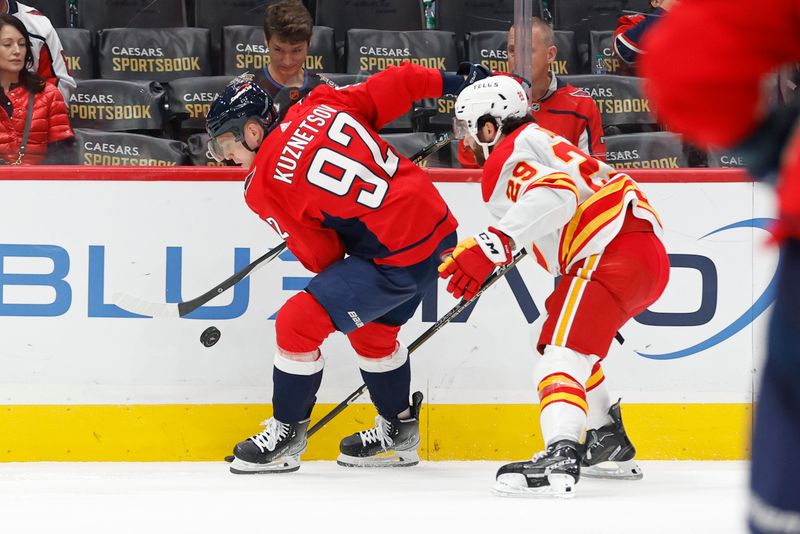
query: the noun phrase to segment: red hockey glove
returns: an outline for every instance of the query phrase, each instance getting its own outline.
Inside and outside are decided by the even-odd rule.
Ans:
[[[446,289],[456,298],[463,298],[470,300],[475,297],[482,284],[497,266],[508,264],[512,259],[512,251],[510,238],[495,228],[489,227],[488,229],[459,243],[453,252],[438,268],[440,277],[444,279],[451,278]]]

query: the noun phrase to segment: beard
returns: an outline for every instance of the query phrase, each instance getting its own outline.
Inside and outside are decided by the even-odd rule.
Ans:
[[[479,145],[475,146],[471,146],[469,147],[475,158],[476,162],[480,167],[484,166],[486,159],[483,151],[483,147]],[[489,150],[491,151],[491,147]]]

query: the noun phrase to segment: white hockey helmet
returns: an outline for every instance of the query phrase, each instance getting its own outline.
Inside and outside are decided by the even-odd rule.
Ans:
[[[524,117],[528,112],[528,100],[523,86],[512,77],[505,75],[496,75],[479,81],[465,88],[459,95],[455,104],[454,134],[457,139],[464,139],[468,133],[483,149],[484,155],[487,159],[489,155],[489,148],[497,143],[505,120],[512,117]],[[478,119],[486,114],[493,117],[498,126],[497,132],[493,140],[489,142],[483,142],[478,139]]]

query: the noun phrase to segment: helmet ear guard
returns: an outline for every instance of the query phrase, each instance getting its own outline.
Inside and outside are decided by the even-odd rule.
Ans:
[[[244,119],[241,125],[235,124],[231,124],[228,129],[220,134],[229,133],[233,134],[235,141],[240,143],[248,150],[252,152],[257,152],[259,145],[252,147],[248,144],[245,135],[245,128],[248,122],[256,122],[261,126],[264,132],[264,138],[270,130],[260,117],[249,117]],[[221,145],[216,137],[209,136],[206,155],[208,158],[220,162],[225,161],[225,150]]]
[[[237,141],[242,143],[248,150],[255,152],[259,147],[251,147],[246,143],[244,135],[246,124],[252,120],[257,122],[264,130],[265,135],[276,126],[279,116],[272,99],[268,93],[254,82],[254,76],[248,72],[233,79],[213,102],[207,115],[207,130],[209,139],[207,155],[217,161],[223,161],[225,153],[216,138],[225,133],[232,133]]]
[[[464,138],[467,133],[483,148],[484,156],[488,158],[490,148],[498,142],[504,121],[512,117],[524,117],[528,112],[528,101],[524,88],[513,77],[501,75],[481,80],[465,88],[457,98],[455,106],[454,133],[457,138]],[[479,137],[479,130],[486,122],[484,117],[492,119],[497,128],[494,138],[489,141],[481,141]]]

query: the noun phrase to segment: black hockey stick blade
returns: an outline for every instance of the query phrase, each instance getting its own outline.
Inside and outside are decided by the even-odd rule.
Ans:
[[[157,317],[183,317],[210,301],[248,276],[257,268],[267,264],[283,252],[286,248],[287,243],[283,242],[255,260],[245,267],[203,294],[191,300],[178,303],[156,303],[143,300],[133,296],[122,293],[115,293],[112,298],[114,303],[127,310],[142,315]]]
[[[425,160],[428,157],[442,148],[448,145],[453,138],[452,132],[447,132],[438,134],[431,143],[421,149],[409,158],[413,163],[418,164]]]
[[[190,313],[216,297],[248,276],[257,268],[270,262],[284,251],[287,247],[286,243],[282,242],[252,262],[247,266],[222,282],[212,289],[196,298],[178,304],[179,314],[182,317]]]
[[[410,355],[444,326],[450,322],[468,307],[485,291],[500,279],[526,255],[527,250],[523,249],[517,253],[510,263],[499,268],[486,280],[473,298],[468,300],[463,299],[453,308],[429,328],[408,346],[408,351]],[[362,395],[367,390],[367,384],[362,384],[357,390],[353,391],[350,395],[316,423],[308,429],[306,436],[310,437],[339,414]]]

